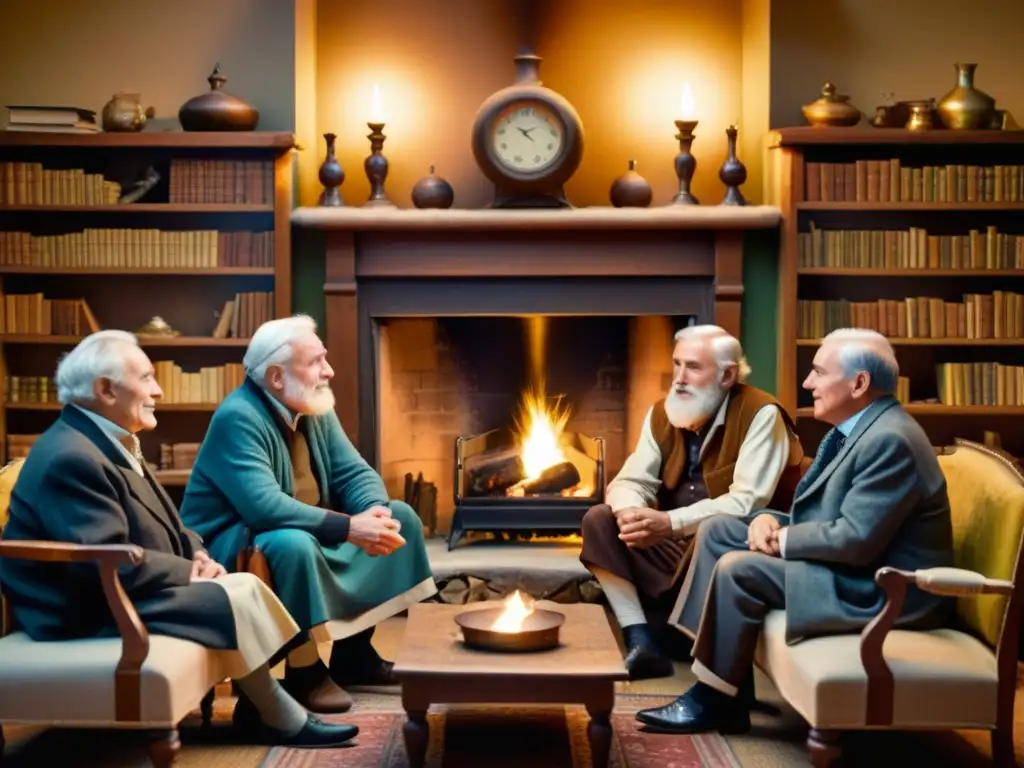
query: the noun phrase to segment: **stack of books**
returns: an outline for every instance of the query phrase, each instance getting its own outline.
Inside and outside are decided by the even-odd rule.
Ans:
[[[99,131],[95,111],[71,107],[25,106],[8,106],[9,116],[6,131],[62,133],[94,133]]]

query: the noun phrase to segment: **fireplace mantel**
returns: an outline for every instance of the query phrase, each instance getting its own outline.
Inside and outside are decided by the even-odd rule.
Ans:
[[[583,304],[600,307],[604,295],[633,291],[634,313],[671,314],[672,304],[698,303],[700,322],[714,322],[739,337],[742,299],[743,232],[777,228],[782,211],[771,206],[667,206],[647,209],[599,207],[558,210],[432,210],[361,208],[297,208],[291,218],[295,226],[325,230],[326,256],[326,347],[336,374],[337,411],[346,431],[371,463],[376,459],[373,326],[378,317],[454,312],[474,315],[588,313]],[[685,290],[690,285],[704,285],[697,301]]]

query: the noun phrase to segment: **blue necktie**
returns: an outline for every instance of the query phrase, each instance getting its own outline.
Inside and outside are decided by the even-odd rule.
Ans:
[[[846,437],[836,428],[832,428],[826,435],[819,446],[817,454],[813,463],[799,483],[795,492],[795,496],[799,496],[821,473],[837,456],[845,443]]]

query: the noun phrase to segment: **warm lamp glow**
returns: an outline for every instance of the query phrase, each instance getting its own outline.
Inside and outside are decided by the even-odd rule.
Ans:
[[[380,93],[378,85],[374,84],[373,88],[371,102],[371,118],[370,122],[377,123],[385,123],[381,101]]]
[[[685,83],[683,87],[680,111],[681,109],[680,119],[689,121],[695,119],[695,106],[693,93],[689,83]]]

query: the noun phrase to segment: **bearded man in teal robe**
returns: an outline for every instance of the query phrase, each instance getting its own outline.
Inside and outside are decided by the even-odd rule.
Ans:
[[[253,544],[267,559],[275,592],[304,632],[288,655],[284,685],[294,697],[315,712],[343,712],[352,705],[344,686],[395,685],[391,662],[383,661],[370,644],[375,625],[436,593],[419,518],[407,503],[390,500],[382,479],[352,446],[335,413],[330,381],[334,374],[312,318],[302,315],[267,322],[254,333],[243,361],[246,375],[245,383],[226,397],[215,413],[192,470],[181,508],[182,520],[202,537],[211,557],[231,567],[242,550]],[[317,643],[332,642],[329,666],[320,661]]]

